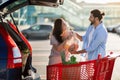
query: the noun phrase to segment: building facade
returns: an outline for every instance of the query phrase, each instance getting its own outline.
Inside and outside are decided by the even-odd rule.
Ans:
[[[72,24],[79,27],[88,27],[89,23],[90,23],[88,19],[90,14],[90,11],[94,9],[99,9],[104,12],[105,12],[104,22],[106,26],[110,26],[115,24],[119,24],[120,18],[120,14],[119,16],[120,10],[120,5],[119,5],[120,3],[112,3],[100,4],[80,2],[79,3],[74,0],[65,0],[63,5],[62,5],[57,8],[48,7],[40,6],[27,6],[19,10],[12,14],[16,15],[18,15],[14,17],[16,17],[16,21],[18,25],[26,25],[24,24],[30,25],[41,22],[51,21],[51,22],[55,20],[57,18],[62,17],[71,24]]]

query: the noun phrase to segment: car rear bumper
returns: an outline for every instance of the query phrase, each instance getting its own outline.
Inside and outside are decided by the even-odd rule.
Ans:
[[[5,72],[3,69],[3,72],[0,72],[0,80],[22,80],[22,75],[21,77],[22,72],[22,68],[17,68],[13,69],[7,69]],[[2,75],[1,76],[1,74],[2,74]]]

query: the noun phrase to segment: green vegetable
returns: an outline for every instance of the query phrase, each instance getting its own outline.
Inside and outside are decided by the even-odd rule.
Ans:
[[[76,64],[77,63],[76,58],[75,56],[71,56],[69,61],[66,61],[65,56],[65,52],[63,51],[61,51],[61,54],[62,64],[66,65],[67,64]]]
[[[23,53],[26,54],[30,53],[29,49],[26,49],[22,50]]]
[[[77,57],[71,56],[70,59],[71,64],[76,64],[77,63],[76,58]]]
[[[64,64],[66,61],[65,56],[65,52],[63,51],[61,51],[61,55],[62,63]]]

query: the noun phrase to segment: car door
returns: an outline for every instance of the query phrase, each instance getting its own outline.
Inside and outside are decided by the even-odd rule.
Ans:
[[[52,30],[52,26],[50,25],[40,25],[39,36],[45,38],[49,37],[50,33]]]
[[[40,25],[39,35],[40,34],[39,36],[42,37],[46,37],[47,33],[46,29],[47,31],[46,25]]]

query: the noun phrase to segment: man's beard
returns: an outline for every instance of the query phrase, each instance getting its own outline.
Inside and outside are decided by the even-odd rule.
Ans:
[[[92,21],[90,24],[91,25],[93,25]]]
[[[95,22],[96,21],[91,21],[90,25],[93,25]]]

